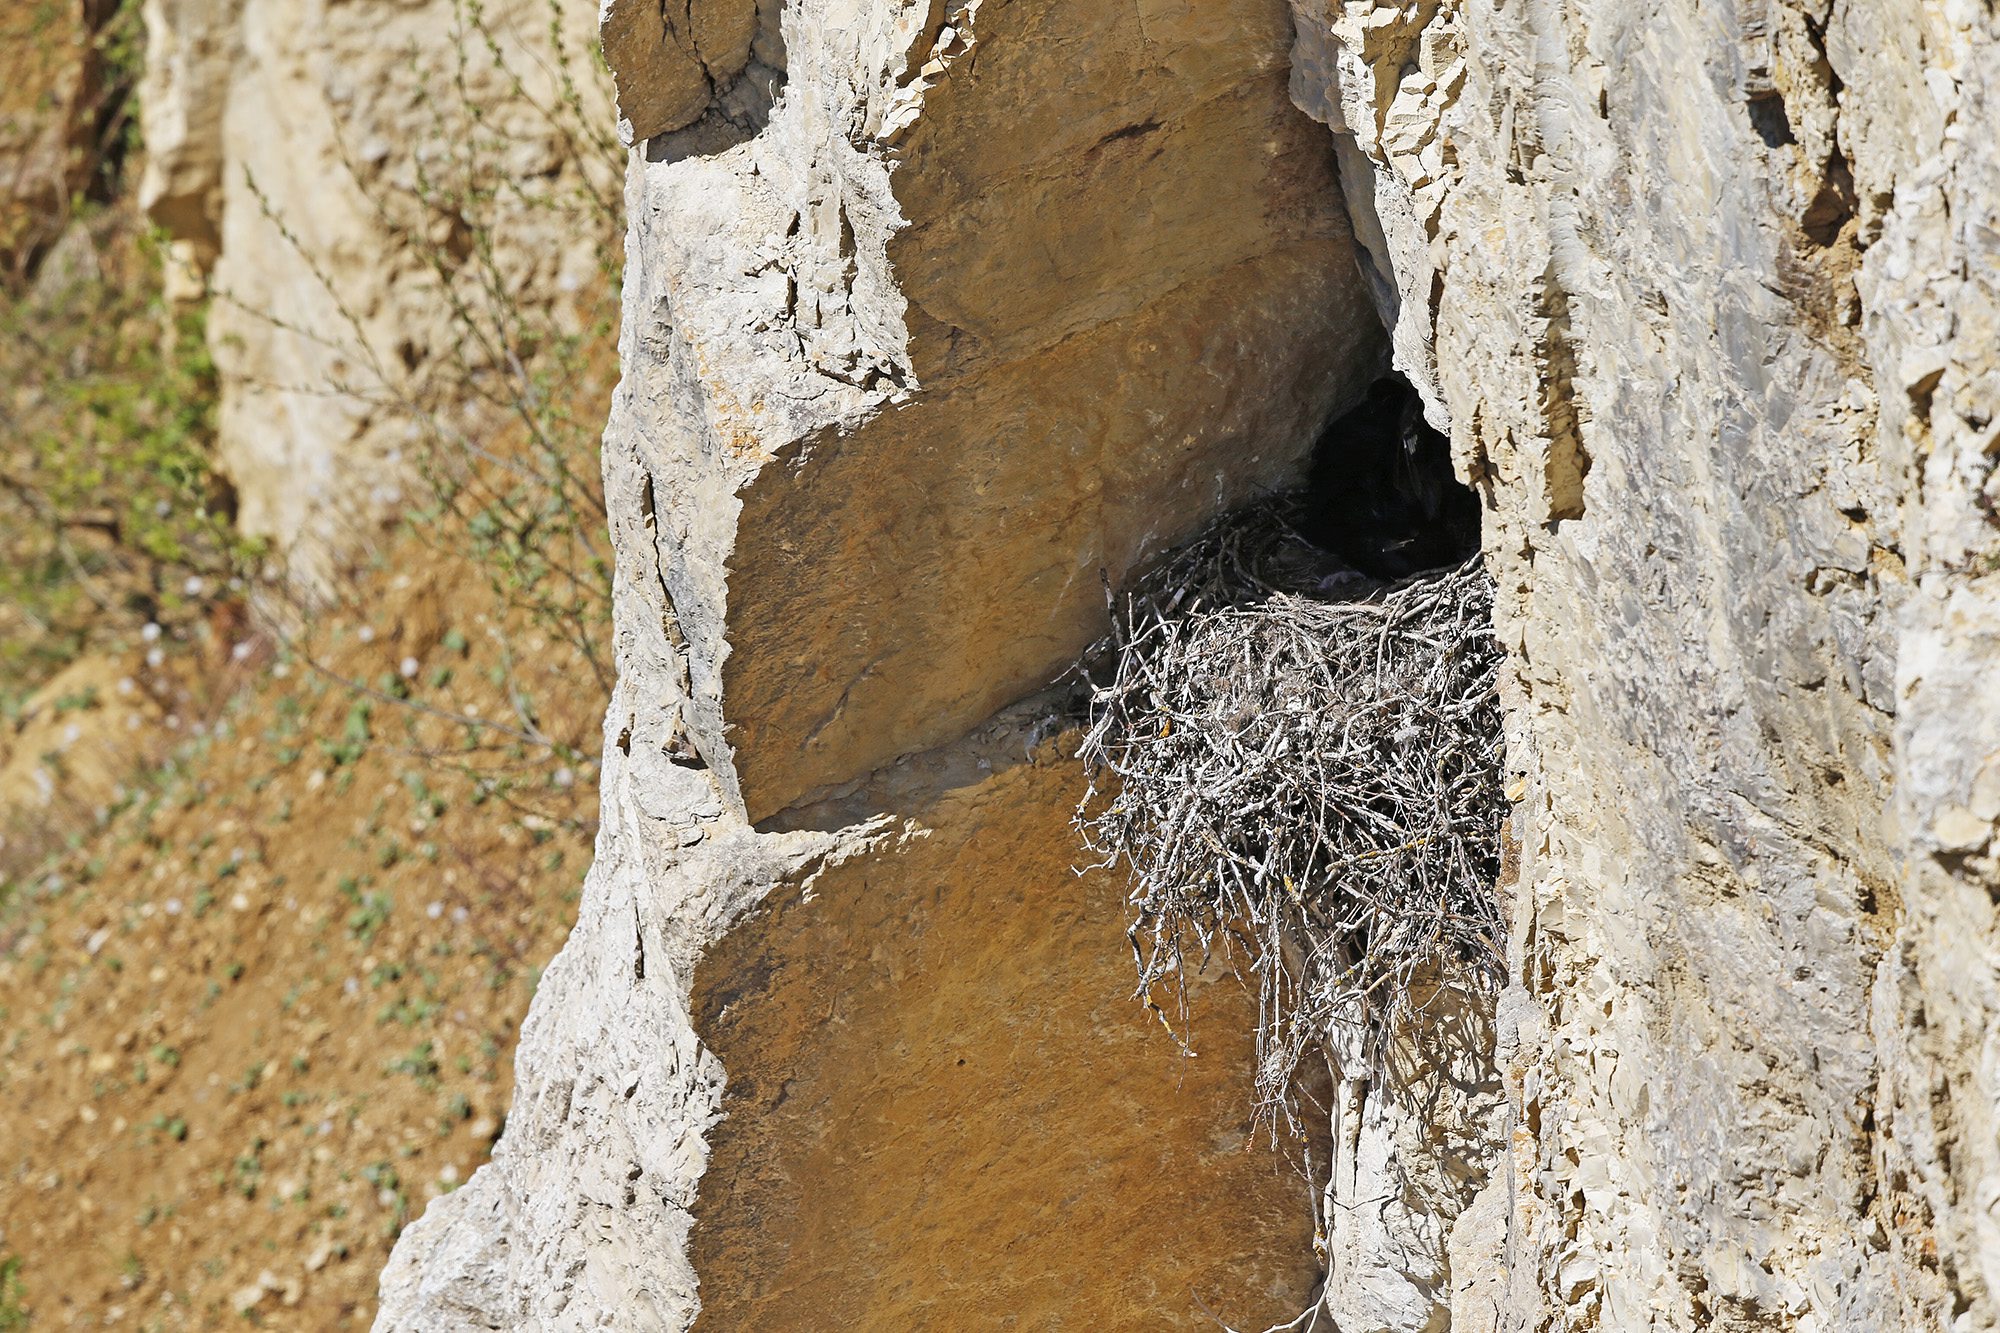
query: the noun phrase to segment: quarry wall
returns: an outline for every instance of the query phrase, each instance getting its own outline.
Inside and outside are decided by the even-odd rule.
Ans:
[[[605,13],[631,163],[623,384],[605,442],[607,490],[618,557],[618,691],[606,724],[603,832],[575,936],[544,979],[522,1041],[515,1106],[493,1162],[409,1230],[384,1278],[381,1327],[685,1327],[703,1302],[721,1327],[804,1308],[838,1326],[1030,1316],[1051,1327],[1197,1317],[1157,1276],[1190,1271],[1282,1306],[1300,1280],[1271,1248],[1312,1240],[1229,1158],[1229,1037],[1169,1091],[1129,1064],[1178,1058],[1099,1009],[1088,958],[1123,954],[1113,896],[1066,881],[1051,850],[1074,795],[1050,681],[1103,629],[1104,585],[1262,489],[1296,479],[1316,429],[1394,358],[1480,496],[1502,640],[1518,877],[1502,887],[1512,939],[1464,1143],[1430,1109],[1373,1096],[1347,1160],[1355,1212],[1332,1238],[1326,1300],[1343,1329],[1991,1328],[2000,1316],[1993,820],[2000,815],[1992,453],[1997,437],[1995,13],[1975,0],[1630,5],[1573,0],[1099,6],[1060,0],[925,5],[799,0]],[[909,1124],[886,1107],[950,1094],[960,1041],[1042,1096],[1018,1112],[997,1090]],[[1022,1274],[1046,1270],[1021,1193],[1066,1235],[1076,1280],[1032,1291]],[[1145,1150],[1172,1156],[1172,1196],[1135,1193],[1105,1171]],[[1072,1079],[1053,1055],[1099,1040],[1121,1051],[1116,1079]],[[1457,1152],[1453,1188],[1410,1196],[1397,1163]],[[1164,1213],[1171,1242],[1135,1250],[1111,1239]],[[994,1010],[1049,1027],[1053,1048],[992,1027]],[[1025,1132],[1052,1145],[1031,1168],[1009,1148]],[[961,1176],[969,1154],[1018,1193]]]

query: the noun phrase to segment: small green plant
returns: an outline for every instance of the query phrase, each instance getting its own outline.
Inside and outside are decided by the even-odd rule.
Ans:
[[[424,1041],[413,1047],[409,1053],[388,1065],[384,1071],[393,1074],[404,1074],[412,1078],[422,1087],[427,1089],[436,1087],[440,1067],[435,1057],[434,1042]]]
[[[377,1016],[378,1025],[386,1025],[393,1022],[406,1026],[414,1026],[435,1016],[442,1007],[438,1002],[427,999],[414,999],[408,996],[402,996],[392,1003],[382,1007]]]
[[[362,1171],[363,1179],[377,1190],[379,1202],[391,1210],[382,1230],[385,1238],[393,1240],[407,1222],[409,1214],[409,1200],[403,1189],[399,1175],[391,1163],[384,1161],[365,1166]]]
[[[338,741],[322,740],[320,744],[323,752],[337,765],[352,765],[364,753],[372,737],[371,722],[373,707],[369,698],[356,698],[352,702],[346,715]]]
[[[179,1116],[169,1116],[163,1113],[152,1118],[146,1125],[146,1129],[156,1136],[176,1142],[184,1142],[188,1136],[189,1130],[186,1120]]]
[[[0,1333],[16,1333],[29,1327],[29,1313],[25,1305],[26,1293],[21,1274],[22,1262],[17,1255],[0,1256]]]
[[[351,938],[363,944],[369,943],[389,919],[394,905],[392,896],[388,892],[364,891],[362,887],[364,881],[353,877],[346,877],[339,882],[340,893],[355,905],[346,918],[347,929]]]
[[[94,685],[76,693],[60,696],[55,702],[54,708],[57,715],[79,711],[85,711],[96,708],[100,702],[98,690]]]
[[[259,1137],[252,1140],[249,1150],[235,1158],[227,1183],[232,1188],[245,1199],[254,1198],[264,1173],[261,1155],[267,1141]]]

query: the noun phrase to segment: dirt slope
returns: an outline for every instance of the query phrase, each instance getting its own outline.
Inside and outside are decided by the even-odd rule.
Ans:
[[[589,851],[595,770],[530,751],[474,751],[465,761],[516,783],[486,794],[472,775],[412,746],[463,746],[467,728],[353,692],[267,639],[253,640],[246,687],[215,717],[176,719],[192,739],[102,831],[79,831],[72,851],[0,906],[0,1255],[16,1254],[31,1327],[211,1328],[251,1321],[274,1328],[364,1327],[372,1315],[376,1273],[403,1223],[481,1164],[507,1110],[512,1043],[539,973],[567,930]],[[581,737],[593,731],[601,704],[562,651],[527,634],[499,635],[475,579],[426,583],[384,571],[357,589],[357,614],[321,626],[314,651],[331,672],[408,691],[416,704],[515,723],[509,689],[550,700],[541,729]],[[150,669],[141,656],[105,666],[144,689],[164,673],[220,670],[208,645],[190,641]],[[537,660],[508,663],[505,644]]]

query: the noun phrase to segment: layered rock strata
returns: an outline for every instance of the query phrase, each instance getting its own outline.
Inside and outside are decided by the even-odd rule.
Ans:
[[[1499,584],[1520,874],[1506,886],[1510,979],[1443,1115],[1336,1070],[1336,1189],[1371,1204],[1336,1216],[1328,1303],[1344,1329],[1986,1329],[2000,1324],[2000,1059],[1988,1034],[2000,959],[1992,837],[2000,809],[1993,459],[2000,413],[1996,14],[1974,0],[1618,4],[1608,0],[1297,0],[1296,59],[1280,16],[1251,3],[1099,15],[1080,3],[906,7],[802,0],[776,18],[744,4],[629,26],[620,87],[635,152],[626,384],[606,448],[620,556],[620,687],[607,728],[605,834],[576,937],[546,979],[521,1050],[521,1095],[494,1163],[411,1230],[385,1279],[383,1327],[682,1325],[698,1300],[687,1244],[724,1073],[689,1019],[692,966],[740,914],[768,905],[703,974],[705,1019],[745,1075],[705,1198],[729,1200],[694,1250],[739,1282],[713,1300],[718,1320],[812,1308],[901,1319],[919,1287],[828,1292],[814,1262],[876,1268],[882,1219],[840,1236],[825,1215],[778,1216],[810,1181],[890,1180],[910,1145],[835,1052],[887,1051],[912,1089],[949,1097],[932,1045],[892,1045],[902,1016],[851,958],[870,916],[904,923],[982,885],[999,934],[1051,906],[1008,837],[1060,799],[1030,708],[1002,763],[980,721],[1044,681],[1097,627],[1103,582],[1294,466],[1314,423],[1372,370],[1371,306],[1486,508],[1486,556]],[[830,1026],[825,1051],[799,1033],[820,999],[874,1010],[884,1043]],[[1317,149],[1274,96],[1284,79],[1331,134]],[[999,1279],[988,1301],[1040,1309]]]
[[[1272,0],[1115,12],[1078,0],[928,6],[800,0],[771,28],[750,6],[696,5],[686,20],[607,9],[607,41],[633,151],[623,380],[604,451],[618,572],[618,685],[607,724],[603,833],[575,936],[545,977],[523,1038],[515,1106],[493,1162],[408,1231],[384,1280],[380,1327],[683,1327],[698,1308],[689,1248],[716,1257],[714,1319],[932,1316],[976,1323],[999,1307],[1046,1310],[1049,1319],[1198,1326],[1203,1300],[1271,1322],[1305,1307],[1314,1276],[1309,1198],[1269,1152],[1246,1153],[1251,1068],[1230,1022],[1192,1075],[1126,992],[1116,887],[1071,877],[1067,814],[1078,793],[1046,701],[1025,703],[1106,628],[1106,586],[1258,490],[1296,480],[1322,422],[1361,395],[1386,359],[1334,182],[1331,145],[1287,99],[1288,13]],[[742,1073],[717,1170],[703,1178],[726,1073],[689,1015],[697,961],[709,1026]],[[938,1067],[947,1055],[990,1083],[994,1095],[956,1104]],[[935,950],[865,942],[870,928],[931,938]],[[845,1291],[826,1292],[827,1262],[850,1265]],[[876,1263],[904,1226],[902,1268]]]

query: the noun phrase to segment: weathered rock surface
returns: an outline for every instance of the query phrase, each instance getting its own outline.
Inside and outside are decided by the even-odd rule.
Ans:
[[[91,185],[93,176],[115,150],[118,135],[105,85],[115,82],[99,38],[115,7],[100,0],[47,0],[43,3],[10,5],[0,16],[0,48],[10,60],[0,87],[0,277],[24,278],[68,225],[73,199]]]
[[[674,136],[652,142],[631,180],[635,264],[626,297],[637,353],[628,361],[629,431],[657,490],[664,576],[690,645],[691,732],[753,821],[903,753],[947,740],[1057,673],[1104,622],[1103,580],[1294,470],[1332,406],[1365,385],[1378,359],[1324,140],[1284,99],[1282,9],[1248,3],[1165,10],[1136,28],[1126,16],[1073,4],[1025,4],[934,13],[919,5],[807,4],[786,11],[787,92],[766,129],[739,147],[704,159]]]
[[[608,722],[604,835],[575,938],[545,980],[520,1053],[521,1094],[494,1163],[410,1230],[384,1280],[382,1326],[681,1327],[697,1310],[695,1254],[730,1287],[709,1298],[719,1324],[913,1318],[928,1300],[1041,1310],[1001,1262],[973,1292],[905,1286],[884,1252],[897,1199],[963,1245],[1022,1234],[1001,1181],[970,1180],[987,1232],[907,1188],[906,1158],[960,1181],[938,1125],[885,1107],[952,1095],[939,1069],[960,976],[903,985],[921,942],[855,958],[871,916],[951,930],[948,906],[976,904],[1006,940],[1039,910],[1021,830],[1047,829],[1060,799],[1029,710],[979,724],[1046,681],[1096,630],[1103,582],[1295,466],[1320,419],[1375,368],[1374,314],[1487,507],[1486,555],[1499,583],[1520,849],[1507,989],[1473,1027],[1450,1106],[1396,1099],[1351,1078],[1336,1089],[1336,1192],[1328,1307],[1353,1329],[1986,1329],[2000,1326],[2000,921],[2000,705],[1994,455],[2000,427],[1999,16],[1976,0],[1617,4],[1614,0],[1297,0],[1297,59],[1280,14],[1253,2],[1108,14],[1077,2],[910,6],[798,0],[777,19],[738,2],[674,21],[613,5],[634,236],[622,390],[605,457],[619,565],[619,690]],[[1045,958],[1026,947],[996,993],[1017,1004]],[[692,1007],[744,1076],[731,1104]],[[691,1000],[695,961],[755,904],[773,905],[715,951]],[[1328,124],[1342,177],[1281,98]],[[1118,1258],[1107,1293],[1140,1291],[1146,1269]],[[824,1046],[800,1031],[824,998]],[[1098,1325],[1138,1308],[1108,1294]]]
[[[147,0],[148,59],[140,100],[147,157],[139,198],[172,239],[174,291],[187,298],[213,290],[209,329],[222,387],[217,450],[239,493],[241,526],[286,548],[303,585],[325,584],[375,525],[414,504],[415,415],[406,398],[449,426],[486,427],[465,412],[475,398],[456,369],[440,384],[431,371],[465,353],[465,325],[439,287],[419,235],[469,249],[473,238],[452,239],[451,192],[481,175],[508,182],[478,219],[493,278],[521,308],[563,308],[595,283],[601,237],[574,226],[574,210],[549,207],[586,176],[607,177],[609,161],[565,131],[565,78],[587,118],[608,117],[608,89],[589,54],[589,8],[546,0],[500,0],[479,9],[484,34],[449,4],[361,0]],[[477,309],[477,265],[460,275]],[[467,105],[492,113],[476,129],[466,121]]]
[[[1994,806],[1993,533],[1986,487],[2000,370],[1994,351],[1994,14],[1981,4],[1424,3],[1302,3],[1295,90],[1365,168],[1344,177],[1394,325],[1397,358],[1451,424],[1461,471],[1489,496],[1487,543],[1512,660],[1511,756],[1525,780],[1523,876],[1514,904],[1514,990],[1502,1006],[1515,1120],[1507,1225],[1454,1239],[1458,1318],[1469,1327],[1987,1328],[1994,1326],[1995,1058],[1989,1044],[1997,934],[1987,849]]]
[[[575,937],[543,981],[523,1042],[516,1107],[493,1163],[409,1230],[384,1281],[380,1326],[681,1327],[697,1309],[686,1245],[724,1073],[687,1016],[694,961],[751,901],[770,896],[793,924],[716,954],[703,994],[760,993],[758,946],[855,934],[872,915],[917,912],[934,939],[981,928],[947,909],[973,903],[1018,950],[907,959],[937,974],[887,995],[863,988],[851,1036],[741,1052],[752,1088],[799,1078],[874,1143],[865,1107],[883,1094],[936,1099],[923,1057],[871,1088],[860,1054],[905,1032],[950,1041],[939,1000],[1049,1013],[1048,1031],[1020,1054],[1013,1097],[939,1118],[867,1167],[902,1182],[879,1191],[808,1116],[765,1120],[739,1101],[730,1142],[771,1145],[700,1184],[723,1202],[707,1244],[748,1284],[717,1296],[723,1312],[814,1298],[814,1257],[861,1254],[891,1237],[891,1218],[845,1234],[836,1209],[888,1208],[902,1188],[934,1254],[912,1240],[910,1279],[945,1261],[985,1275],[960,1291],[899,1290],[893,1273],[853,1274],[837,1300],[892,1321],[935,1300],[975,1321],[1017,1301],[1111,1321],[1196,1319],[1187,1293],[1287,1319],[1311,1298],[1310,1201],[1267,1153],[1240,1154],[1251,1069],[1230,1059],[1177,1074],[1172,1045],[1123,997],[1126,955],[1114,893],[1068,879],[1073,780],[1047,769],[1045,705],[986,721],[1057,676],[1105,626],[1105,584],[1259,489],[1296,478],[1321,423],[1381,369],[1382,339],[1359,278],[1323,135],[1286,98],[1287,12],[1271,0],[1115,14],[1076,0],[935,7],[808,0],[782,14],[784,89],[766,123],[699,111],[692,71],[681,102],[650,66],[617,69],[627,128],[666,127],[634,153],[623,382],[604,462],[617,551],[619,686],[607,724],[604,831]],[[792,1242],[752,1246],[727,1212],[771,1161],[801,1163]],[[963,1176],[1006,1133],[1050,1142],[1042,1184]],[[777,1024],[820,983],[803,963],[771,994],[716,1022],[726,1032]],[[922,1162],[984,1201],[985,1224],[924,1195]],[[1094,1039],[1153,1056],[1105,1078],[1102,1049],[1062,1070],[1060,1050]],[[1106,1184],[1107,1198],[1049,1194],[1063,1160]],[[1038,1273],[1064,1251],[1089,1253],[1101,1287]],[[1018,1233],[1040,1209],[1047,1234],[1021,1249]]]
[[[895,769],[875,793],[914,818],[867,854],[823,872],[804,895],[785,890],[711,949],[697,972],[693,1019],[730,1079],[696,1212],[690,1252],[702,1287],[701,1329],[981,1327],[1004,1316],[1023,1327],[1066,1328],[1267,1328],[1311,1307],[1318,1278],[1309,1201],[1293,1162],[1258,1143],[1244,1081],[1254,1063],[1255,995],[1224,974],[1198,984],[1193,1057],[1182,1059],[1131,993],[1131,963],[1117,936],[1125,894],[1112,874],[1077,875],[1069,816],[1084,784],[1080,765],[1051,743],[1026,762],[1020,724],[991,727],[950,756]]]
[[[138,192],[139,205],[171,236],[181,282],[212,267],[219,251],[226,164],[224,125],[233,66],[242,55],[240,23],[246,0],[146,0],[143,10],[147,37],[147,57],[138,92],[146,149]]]

